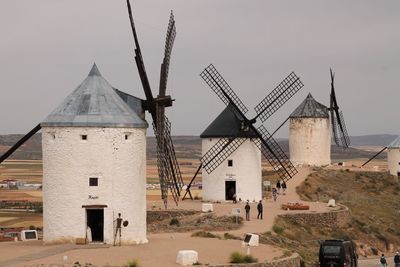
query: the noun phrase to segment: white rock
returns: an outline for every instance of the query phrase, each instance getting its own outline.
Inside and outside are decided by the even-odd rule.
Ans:
[[[259,246],[259,235],[254,234],[250,233],[247,233],[244,242],[243,240],[244,245],[253,246]]]
[[[336,207],[335,200],[336,199],[330,199],[328,202],[328,207]]]
[[[202,206],[202,212],[212,212],[213,210],[213,204],[209,203],[203,203]]]
[[[192,265],[197,262],[198,262],[198,252],[197,252],[193,250],[182,250],[178,252],[176,262],[177,263],[181,265]]]

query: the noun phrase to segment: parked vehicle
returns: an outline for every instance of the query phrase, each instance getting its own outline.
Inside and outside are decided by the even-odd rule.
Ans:
[[[320,246],[319,257],[320,267],[358,267],[358,256],[355,249],[354,245],[351,241],[343,240],[326,240],[321,242]]]

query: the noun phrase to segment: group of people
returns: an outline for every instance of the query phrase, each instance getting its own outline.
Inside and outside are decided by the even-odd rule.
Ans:
[[[394,261],[395,267],[400,267],[400,257],[399,252],[396,252],[396,255],[394,257]],[[383,253],[380,259],[380,261],[381,267],[387,267],[387,261],[384,255]]]
[[[274,201],[276,201],[277,197],[277,195],[281,193],[282,190],[282,194],[285,195],[285,192],[287,188],[287,186],[285,182],[285,181],[278,180],[276,185],[277,186],[272,188],[272,196]]]
[[[262,200],[260,200],[257,205],[257,210],[258,212],[257,219],[263,219],[263,209]],[[250,221],[250,211],[251,207],[250,206],[249,201],[248,199],[245,206],[246,220],[246,221]]]
[[[279,195],[282,191],[283,196],[284,195],[287,188],[285,181],[278,180],[276,185],[277,186],[272,188],[272,195],[275,202],[277,198],[278,193]],[[260,200],[257,205],[257,210],[258,212],[257,219],[263,219],[263,207],[262,200]],[[246,220],[247,221],[251,220],[250,219],[250,212],[251,206],[250,208],[249,200],[248,199],[245,206]],[[236,198],[236,193],[234,193],[233,198],[233,203],[237,203]]]

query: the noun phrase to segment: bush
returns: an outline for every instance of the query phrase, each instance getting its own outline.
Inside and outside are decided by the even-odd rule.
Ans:
[[[180,225],[180,223],[178,219],[176,218],[172,218],[169,224],[169,225],[173,226],[171,225],[175,225],[179,227]]]
[[[134,259],[133,259],[129,261],[128,262],[126,265],[123,266],[128,267],[138,267],[140,266],[138,260]]]
[[[243,263],[243,255],[239,252],[233,252],[230,256],[230,263]]]
[[[279,226],[275,224],[274,226],[273,224],[273,230],[276,234],[280,235],[283,234],[284,230],[284,228]]]
[[[254,257],[251,255],[245,255],[239,252],[232,252],[230,256],[230,263],[253,263],[258,262],[258,259]]]
[[[34,225],[30,225],[29,228],[29,230],[36,230],[36,227]]]
[[[258,262],[258,259],[256,258],[251,255],[245,255],[243,258],[244,262],[247,263],[254,263]]]

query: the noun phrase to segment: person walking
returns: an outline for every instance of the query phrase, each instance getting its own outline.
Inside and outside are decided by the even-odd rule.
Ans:
[[[400,267],[400,257],[399,252],[396,252],[396,256],[395,254],[394,259],[395,267]]]
[[[246,217],[246,221],[250,221],[250,207],[248,199],[247,202],[245,206]]]
[[[233,202],[234,204],[237,203],[237,196],[235,192],[232,197]]]
[[[286,181],[282,181],[281,185],[283,193],[284,196],[285,194],[285,193],[287,186],[285,182]]]
[[[385,257],[383,253],[380,259],[380,261],[381,267],[387,267],[387,262]]]
[[[281,193],[280,192],[281,187],[281,183],[279,179],[276,185],[277,190],[277,194]]]
[[[274,202],[276,202],[277,196],[277,190],[274,186],[274,188],[272,188],[272,195]]]
[[[257,218],[258,219],[263,219],[263,209],[262,200],[260,200],[257,206],[258,213]]]

